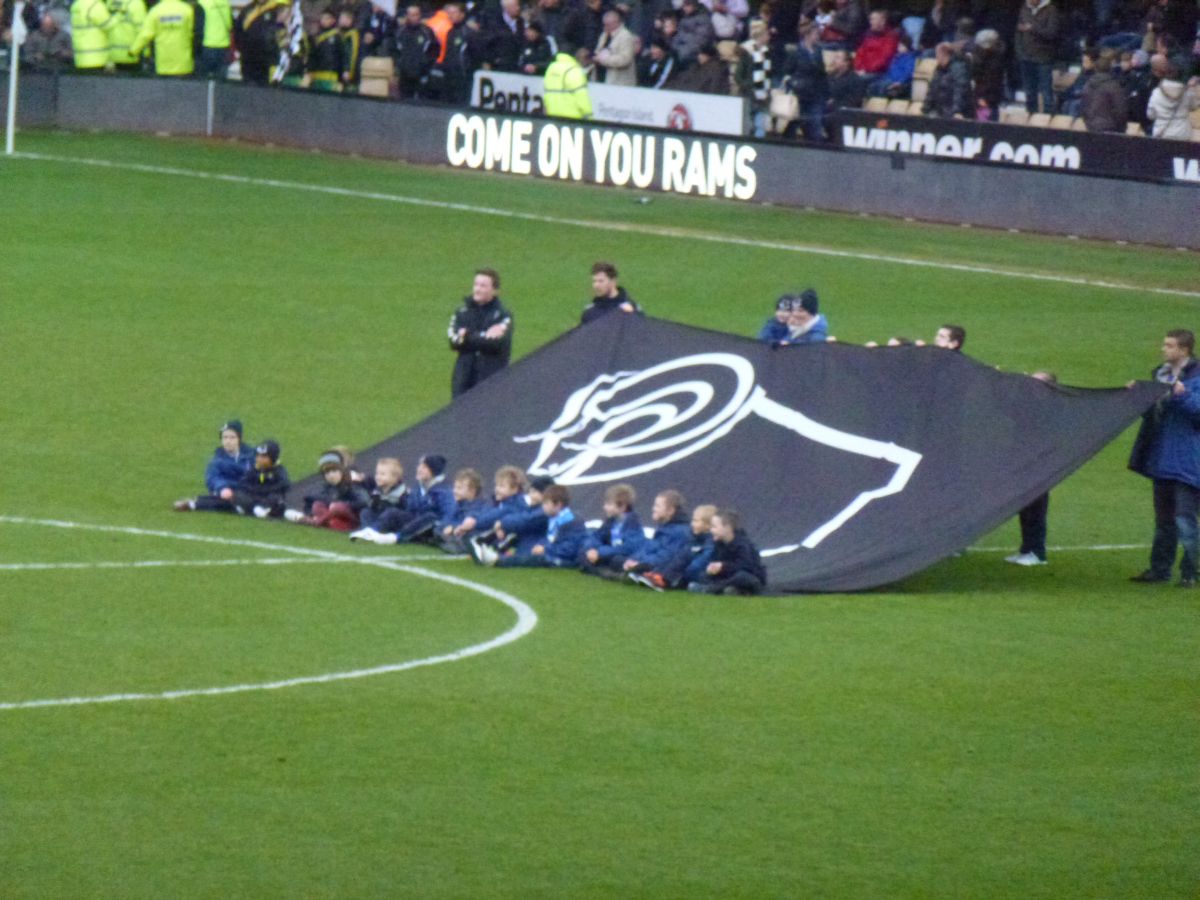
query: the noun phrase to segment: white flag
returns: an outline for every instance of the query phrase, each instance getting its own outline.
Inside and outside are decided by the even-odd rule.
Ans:
[[[22,0],[17,2],[13,11],[12,32],[12,44],[13,48],[18,47],[24,43],[27,33],[27,29],[25,25],[23,15],[26,3]]]

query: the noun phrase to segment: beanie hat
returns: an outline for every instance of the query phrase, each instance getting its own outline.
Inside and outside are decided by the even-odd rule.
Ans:
[[[802,292],[799,298],[799,306],[811,315],[817,315],[819,308],[819,303],[817,294],[814,289],[809,288]]]
[[[443,474],[446,467],[446,460],[444,456],[433,454],[422,457],[420,461],[428,468],[435,477]]]
[[[1133,67],[1138,68],[1144,67],[1149,64],[1150,56],[1146,51],[1140,49],[1133,52],[1131,63]]]
[[[262,442],[257,446],[255,452],[259,455],[265,455],[269,457],[272,463],[277,463],[280,455],[280,446],[276,441],[268,439]]]
[[[530,489],[535,490],[540,492],[544,492],[546,488],[554,484],[554,479],[548,476],[538,476],[530,480],[529,485]]]
[[[778,299],[775,307],[777,311],[791,311],[796,300],[793,294],[783,294]]]
[[[330,451],[321,455],[318,461],[318,467],[322,472],[328,468],[343,468],[345,464],[343,457],[338,453]]]
[[[223,433],[228,430],[234,431],[238,436],[240,441],[243,435],[243,425],[241,421],[237,419],[231,419],[222,426],[219,433]]]

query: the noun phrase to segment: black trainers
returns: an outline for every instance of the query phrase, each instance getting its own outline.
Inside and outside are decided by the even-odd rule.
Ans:
[[[1146,584],[1157,583],[1164,583],[1170,580],[1170,576],[1161,576],[1156,574],[1151,570],[1147,569],[1137,575],[1130,577],[1130,581],[1134,583]]]

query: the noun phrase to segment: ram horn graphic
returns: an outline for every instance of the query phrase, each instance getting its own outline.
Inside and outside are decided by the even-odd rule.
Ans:
[[[546,475],[565,485],[612,482],[660,469],[687,457],[722,439],[740,422],[753,414],[817,443],[846,452],[895,464],[895,470],[886,484],[860,493],[834,516],[817,527],[799,544],[766,551],[773,554],[814,548],[874,500],[902,492],[922,459],[921,454],[897,445],[833,429],[770,399],[756,380],[754,366],[743,357],[728,353],[701,353],[671,360],[642,370],[601,374],[568,397],[560,414],[546,431],[513,438],[518,443],[541,442],[536,457],[527,468],[530,475]]]

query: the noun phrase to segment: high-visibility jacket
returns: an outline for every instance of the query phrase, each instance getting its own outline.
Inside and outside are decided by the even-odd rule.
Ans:
[[[204,20],[202,47],[213,49],[228,49],[231,43],[232,23],[232,14],[229,0],[197,0],[204,13]]]
[[[455,25],[443,8],[439,10],[423,23],[433,31],[439,46],[439,53],[435,61],[438,65],[445,61],[447,49],[447,36]]]
[[[193,46],[195,21],[192,7],[183,0],[161,0],[148,13],[142,28],[130,51],[133,55],[139,55],[150,42],[154,41],[155,70],[158,75],[191,75],[194,69]]]
[[[75,67],[79,69],[95,69],[102,68],[109,62],[109,39],[107,30],[111,16],[104,0],[74,0],[70,9],[72,46],[73,46]]]
[[[582,67],[571,54],[560,51],[545,72],[543,89],[545,112],[547,116],[575,119],[591,118],[592,107],[588,91],[587,77]]]
[[[145,3],[141,0],[108,0],[108,6],[111,16],[107,31],[109,43],[109,58],[114,64],[123,65],[136,63],[138,58],[130,54],[130,48],[139,33],[147,14]]]

